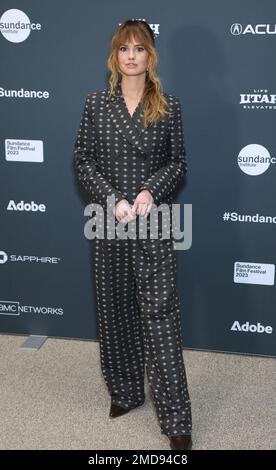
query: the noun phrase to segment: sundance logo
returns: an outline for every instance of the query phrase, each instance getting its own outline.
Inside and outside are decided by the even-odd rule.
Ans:
[[[272,25],[268,24],[261,24],[253,25],[249,24],[244,27],[239,23],[233,23],[230,28],[231,34],[236,36],[239,35],[245,34],[262,35],[268,34],[275,35],[276,33],[276,24]]]
[[[43,99],[41,98],[48,99],[50,95],[50,93],[46,90],[43,91],[39,90],[27,90],[22,87],[21,88],[17,90],[13,89],[6,89],[2,87],[0,87],[0,98],[4,97],[11,98],[26,98]]]
[[[22,211],[31,212],[46,212],[46,206],[43,204],[39,204],[32,201],[29,203],[22,200],[21,201],[17,203],[13,200],[10,200],[8,204],[7,209],[9,211],[17,211],[24,212]]]
[[[44,160],[43,141],[37,140],[23,140],[9,139],[5,139],[5,156],[7,161],[24,162],[43,162]]]
[[[9,9],[3,13],[0,19],[0,30],[3,36],[9,41],[14,43],[18,43],[22,42],[26,40],[30,34],[31,30],[41,30],[41,24],[37,23],[32,23],[28,17],[23,11],[16,9]]]
[[[264,146],[257,144],[249,144],[241,149],[237,159],[238,164],[241,170],[245,173],[249,175],[254,176],[259,175],[265,172],[269,168],[271,163],[273,164],[276,162],[276,158],[271,156],[268,150]]]
[[[248,332],[255,333],[265,333],[270,334],[273,332],[273,328],[270,326],[264,326],[258,322],[257,325],[253,324],[250,324],[247,320],[247,322],[241,325],[238,321],[234,321],[234,322],[231,328],[232,331]]]

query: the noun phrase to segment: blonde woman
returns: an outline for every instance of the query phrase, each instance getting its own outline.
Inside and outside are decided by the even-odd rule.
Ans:
[[[167,204],[170,209],[177,188],[187,170],[180,101],[173,95],[162,92],[161,82],[156,71],[158,61],[154,34],[146,21],[127,20],[117,27],[111,39],[108,66],[110,73],[108,88],[87,94],[79,129],[74,148],[76,172],[81,183],[88,193],[92,203],[100,205],[104,211],[96,218],[98,225],[108,213],[108,197],[113,199],[114,203],[112,212],[116,226],[131,226],[139,220],[139,224],[146,220],[147,226],[154,208],[158,208],[160,204]],[[144,373],[146,369],[151,395],[162,434],[168,435],[171,449],[192,449],[191,433],[192,427],[191,407],[182,352],[182,340],[179,299],[176,287],[176,262],[172,238],[162,238],[158,216],[155,220],[158,231],[158,238],[128,238],[106,236],[95,238],[95,267],[97,311],[100,339],[100,355],[102,372],[111,397],[110,418],[118,417],[143,404],[145,400]]]

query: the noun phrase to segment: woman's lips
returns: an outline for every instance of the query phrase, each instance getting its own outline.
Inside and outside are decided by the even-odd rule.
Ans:
[[[136,67],[137,64],[127,64],[126,63],[127,67],[132,68]]]

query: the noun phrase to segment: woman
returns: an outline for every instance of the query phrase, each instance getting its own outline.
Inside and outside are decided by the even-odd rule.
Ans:
[[[171,209],[174,193],[186,171],[186,160],[179,98],[161,91],[161,83],[156,71],[157,60],[154,34],[146,21],[128,20],[118,26],[112,37],[108,65],[110,72],[108,89],[92,92],[87,95],[77,138],[74,147],[76,172],[81,183],[90,195],[91,202],[102,207],[103,211],[97,220],[97,224],[102,222],[109,209],[108,197],[114,199],[113,211],[116,227],[127,226],[146,220],[148,230],[152,211],[162,203]],[[145,399],[144,386],[144,365],[146,369],[152,397],[162,433],[168,436],[171,449],[191,449],[191,408],[182,353],[182,343],[179,300],[176,285],[176,262],[172,238],[162,239],[158,216],[154,221],[158,231],[157,238],[138,238],[125,238],[104,236],[95,239],[95,268],[98,324],[99,323],[101,367],[111,398],[110,417],[118,417],[143,404]]]

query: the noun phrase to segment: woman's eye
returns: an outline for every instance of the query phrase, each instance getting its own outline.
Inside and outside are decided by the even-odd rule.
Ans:
[[[144,51],[144,47],[138,46],[137,48],[140,52],[143,51]],[[121,46],[120,49],[120,51],[125,51],[127,48],[125,46]]]

